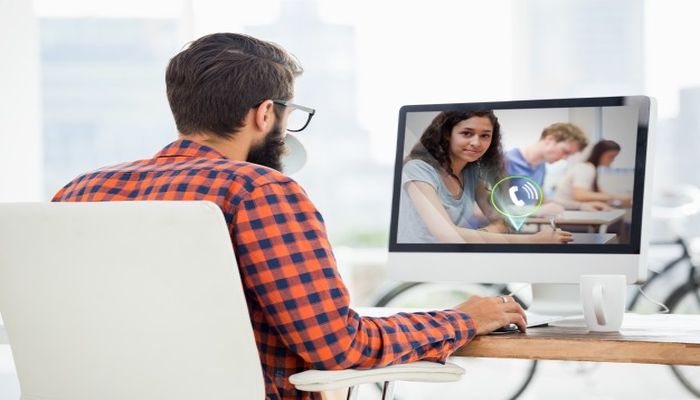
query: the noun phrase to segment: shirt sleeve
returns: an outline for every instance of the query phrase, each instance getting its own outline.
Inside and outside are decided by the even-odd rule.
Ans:
[[[440,177],[434,167],[433,167],[426,162],[421,160],[411,160],[404,165],[402,171],[402,185],[404,185],[408,182],[413,181],[418,181],[425,182],[434,187],[437,192]]]
[[[518,149],[510,149],[504,153],[504,166],[506,170],[507,175],[510,176],[517,175],[521,175],[517,171],[517,165],[518,161],[517,156]]]
[[[593,187],[596,171],[594,166],[587,162],[585,163],[580,163],[574,167],[572,183],[573,188],[581,188],[591,190]]]
[[[322,218],[301,188],[294,182],[264,184],[253,189],[248,197],[239,204],[232,228],[232,234],[245,287],[252,289],[270,324],[290,349],[316,368],[325,369],[368,368],[422,360],[442,361],[455,350],[472,339],[476,331],[475,323],[468,314],[454,310],[399,314],[382,318],[362,317],[349,307],[350,298],[337,270]]]

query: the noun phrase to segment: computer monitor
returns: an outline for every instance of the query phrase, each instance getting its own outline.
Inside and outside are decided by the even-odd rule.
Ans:
[[[645,260],[652,170],[652,139],[655,105],[653,99],[643,96],[581,98],[447,104],[409,105],[400,108],[393,193],[388,265],[389,277],[403,281],[577,283],[583,274],[625,274],[629,283],[644,281],[646,274]],[[552,126],[575,131],[564,134],[547,133]],[[595,155],[590,152],[601,141],[614,144],[597,151]],[[552,225],[573,235],[555,237]],[[574,241],[564,243],[542,243],[549,238]]]

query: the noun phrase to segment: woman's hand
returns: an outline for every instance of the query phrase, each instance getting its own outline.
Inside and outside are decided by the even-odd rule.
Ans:
[[[600,201],[593,201],[589,202],[582,202],[580,205],[580,210],[583,211],[607,211],[612,210],[612,207],[605,203]]]
[[[538,233],[529,236],[532,238],[531,242],[540,243],[567,243],[573,241],[573,237],[571,233],[560,229],[553,230],[552,228],[547,226],[542,228]]]
[[[610,203],[615,207],[622,208],[630,208],[632,204],[632,196],[630,195],[615,195],[614,194],[613,199]]]

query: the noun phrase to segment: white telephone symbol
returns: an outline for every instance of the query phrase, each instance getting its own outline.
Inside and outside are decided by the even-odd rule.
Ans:
[[[518,187],[516,186],[511,186],[508,191],[509,191],[509,195],[511,200],[516,206],[521,207],[525,206],[525,202],[516,196],[516,192],[518,191]]]

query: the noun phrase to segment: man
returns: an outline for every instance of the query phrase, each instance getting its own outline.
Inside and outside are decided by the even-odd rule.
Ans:
[[[220,205],[230,230],[263,368],[268,399],[318,398],[317,394],[297,392],[287,379],[291,375],[309,368],[325,369],[368,368],[421,360],[441,360],[474,337],[513,322],[525,331],[524,311],[511,297],[472,298],[451,310],[397,315],[386,318],[361,317],[349,307],[348,293],[339,276],[321,216],[299,185],[279,171],[286,129],[299,131],[309,123],[313,110],[292,103],[294,78],[302,72],[298,62],[277,45],[239,34],[221,33],[202,37],[171,59],[166,72],[167,95],[180,137],[151,158],[99,169],[76,178],[55,195],[54,201],[191,200],[208,200]],[[291,112],[307,112],[304,126],[286,126]]]
[[[544,185],[546,171],[545,163],[555,163],[583,150],[588,145],[588,140],[584,132],[576,125],[569,123],[554,123],[544,129],[538,141],[522,148],[514,148],[506,152],[506,169],[509,176],[525,176],[531,179],[541,187]],[[544,213],[557,214],[567,209],[590,211],[597,211],[611,209],[604,203],[595,201],[591,202],[563,201],[546,199],[548,200],[537,213]]]

